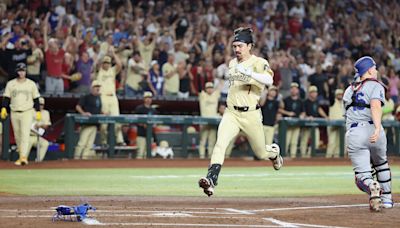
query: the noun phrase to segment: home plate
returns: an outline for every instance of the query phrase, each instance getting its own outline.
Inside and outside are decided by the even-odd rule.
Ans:
[[[83,223],[87,225],[103,225],[102,223],[95,219],[91,218],[86,218],[82,220],[82,224]]]
[[[190,217],[193,215],[184,213],[168,212],[164,212],[166,213],[156,213],[151,215],[162,217]]]

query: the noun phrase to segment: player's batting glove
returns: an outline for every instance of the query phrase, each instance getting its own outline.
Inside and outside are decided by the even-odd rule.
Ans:
[[[36,120],[39,121],[40,121],[42,117],[41,116],[41,112],[39,111],[37,112],[36,113]]]
[[[0,116],[2,120],[3,118],[3,120],[6,119],[8,114],[7,115],[7,111],[5,107],[4,106],[1,110]]]
[[[250,68],[245,68],[242,64],[238,64],[236,67],[236,69],[238,72],[251,77],[253,72],[254,71]]]

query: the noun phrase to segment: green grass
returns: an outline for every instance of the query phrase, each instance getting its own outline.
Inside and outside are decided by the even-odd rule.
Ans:
[[[197,185],[198,179],[206,174],[206,167],[202,168],[171,168],[121,169],[45,169],[23,170],[0,170],[0,192],[5,193],[35,196],[73,196],[118,195],[141,196],[201,196],[202,192]],[[350,194],[361,194],[354,184],[354,175],[351,167],[344,166],[324,167],[285,167],[278,172],[269,167],[248,167],[234,168],[224,167],[221,172],[217,189],[218,196],[231,197],[284,197]],[[393,193],[400,193],[400,166],[392,166]]]

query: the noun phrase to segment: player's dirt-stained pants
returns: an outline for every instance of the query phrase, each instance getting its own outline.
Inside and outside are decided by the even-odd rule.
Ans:
[[[263,128],[264,132],[265,140],[266,145],[270,145],[274,142],[273,141],[274,136],[275,128],[274,126],[270,126],[264,125]]]
[[[339,158],[340,154],[340,128],[338,127],[327,127],[328,141],[326,156],[326,158]]]
[[[287,128],[286,137],[286,150],[289,151],[289,154],[291,158],[296,158],[298,140],[300,132],[300,127],[289,127]],[[289,148],[290,145],[290,150],[288,150]]]
[[[109,115],[114,116],[120,115],[119,103],[116,95],[101,95],[102,108],[102,112],[105,114]],[[115,124],[115,128],[116,142],[119,143],[123,143],[124,141],[122,133],[121,125],[119,124]],[[106,145],[107,139],[107,132],[108,132],[107,128],[107,124],[102,124],[100,128],[101,136],[101,142]]]
[[[207,142],[208,157],[210,157],[215,145],[217,136],[217,130],[215,126],[209,125],[202,125],[200,129],[200,134],[199,153],[199,157],[202,159],[204,159],[206,154],[206,149],[205,147]]]
[[[141,136],[137,136],[136,141],[138,149],[137,150],[136,158],[139,159],[145,159],[147,155],[147,146],[146,137]]]
[[[218,130],[217,137],[217,141],[212,154],[211,160],[211,164],[218,164],[222,165],[224,161],[224,157],[228,146],[235,138],[241,129],[245,133],[253,150],[255,154],[259,159],[275,158],[277,153],[272,153],[266,150],[265,138],[264,135],[263,128],[261,111],[259,109],[245,112],[238,111],[227,108],[219,125]]]
[[[74,158],[75,159],[91,159],[95,158],[96,155],[94,150],[93,149],[93,145],[95,141],[97,130],[97,126],[95,125],[82,125],[81,128],[79,140],[75,149]]]
[[[310,128],[302,128],[301,133],[301,138],[300,147],[301,157],[305,157],[307,158],[311,157],[311,151],[308,146],[308,143],[311,137],[311,133],[312,129]],[[320,140],[320,132],[318,127],[316,128],[315,129],[315,148],[318,148]]]
[[[44,158],[46,154],[49,144],[49,143],[45,138],[41,137],[40,136],[38,141],[38,135],[30,135],[28,148],[28,152],[30,152],[33,146],[37,148],[38,143],[39,145],[39,161],[43,161]],[[29,157],[29,154],[28,155]]]
[[[352,163],[353,169],[355,172],[356,180],[356,184],[358,188],[363,191],[369,193],[369,186],[373,180],[372,174],[371,161],[377,172],[377,179],[383,191],[381,198],[383,202],[392,202],[391,187],[391,174],[389,166],[387,162],[386,147],[387,149],[387,141],[385,133],[382,128],[377,143],[370,143],[369,138],[373,133],[375,129],[374,125],[369,123],[359,123],[357,127],[354,127],[347,130],[346,135],[347,149]]]
[[[29,153],[28,149],[31,129],[31,127],[33,120],[32,116],[34,116],[33,111],[34,113],[34,109],[30,109],[25,111],[19,112],[15,111],[11,111],[11,120],[13,128],[14,135],[18,150],[20,159],[27,159],[29,154]]]

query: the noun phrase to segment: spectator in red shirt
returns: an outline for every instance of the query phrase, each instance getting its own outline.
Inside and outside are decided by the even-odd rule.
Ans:
[[[64,94],[64,84],[63,79],[62,66],[64,58],[65,51],[65,47],[67,47],[70,39],[68,37],[62,48],[59,47],[58,40],[53,38],[48,39],[47,35],[48,31],[48,25],[46,22],[43,27],[43,39],[45,54],[45,60],[46,64],[47,74],[45,85],[45,89],[46,93],[51,94]],[[50,16],[50,13],[47,13],[45,21],[48,21],[48,17]]]

